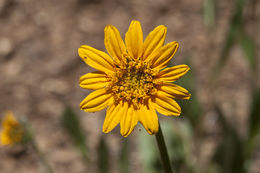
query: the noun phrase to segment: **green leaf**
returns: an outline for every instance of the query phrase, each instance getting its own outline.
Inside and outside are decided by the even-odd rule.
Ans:
[[[244,1],[246,0],[236,0],[235,3],[235,11],[230,23],[229,29],[227,33],[226,39],[223,45],[224,45],[221,52],[219,62],[214,70],[214,75],[213,77],[215,77],[215,75],[219,73],[219,72],[225,64],[229,58],[230,52],[235,43],[237,43],[238,40],[237,39],[243,32],[243,15]]]
[[[66,108],[63,114],[63,118],[62,120],[64,128],[65,128],[73,141],[80,151],[84,160],[87,161],[89,160],[88,154],[88,150],[85,141],[85,137],[82,130],[80,126],[80,122],[77,115],[73,112],[71,108],[67,107]]]
[[[97,149],[98,157],[98,164],[99,172],[102,173],[108,173],[109,171],[109,152],[108,147],[105,141],[103,135],[100,139],[99,144]]]
[[[130,166],[129,157],[129,149],[128,151],[129,147],[128,140],[124,140],[123,143],[123,145],[121,149],[119,164],[120,168],[120,172],[123,173],[129,173],[129,164]]]
[[[223,133],[222,138],[213,157],[213,159],[218,165],[221,170],[220,172],[231,173],[247,173],[246,168],[245,145],[245,141],[242,140],[237,133],[237,132],[232,126],[228,124],[223,113],[220,108],[216,105],[216,112],[218,113],[219,117],[219,121],[222,128]]]
[[[242,38],[240,40],[240,44],[245,53],[246,56],[249,64],[251,67],[253,72],[255,72],[256,68],[256,45],[253,39],[251,39],[248,35],[244,34],[243,34]]]
[[[259,90],[255,92],[253,101],[251,109],[250,120],[249,119],[250,127],[249,131],[250,137],[250,138],[254,138],[259,135],[260,131],[260,90]]]

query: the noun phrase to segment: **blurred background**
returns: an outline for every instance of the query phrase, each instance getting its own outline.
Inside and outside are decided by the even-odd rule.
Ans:
[[[179,173],[260,173],[260,79],[259,75],[260,69],[259,53],[260,49],[260,3],[256,0],[141,0],[124,1],[118,0],[45,0],[41,1],[29,0],[0,0],[0,118],[2,119],[6,111],[13,111],[16,117],[27,121],[33,131],[35,140],[54,173],[66,172],[75,173],[153,173],[162,172],[159,154],[154,136],[150,136],[139,124],[128,138],[123,138],[118,127],[109,134],[102,134],[102,128],[105,112],[87,113],[79,110],[79,104],[90,92],[79,87],[79,80],[80,76],[93,70],[83,62],[77,54],[77,50],[80,45],[86,44],[105,51],[103,31],[106,25],[112,24],[117,27],[123,38],[132,19],[141,21],[145,37],[155,27],[162,24],[168,28],[166,42],[178,41],[181,46],[169,65],[188,64],[191,68],[190,72],[176,83],[190,90],[192,94],[192,99],[187,101],[176,100],[181,104],[183,111],[180,117],[166,117],[159,115],[173,167]],[[29,145],[24,150],[18,146],[11,147],[0,147],[0,173],[31,173],[42,172],[39,156],[35,152]]]

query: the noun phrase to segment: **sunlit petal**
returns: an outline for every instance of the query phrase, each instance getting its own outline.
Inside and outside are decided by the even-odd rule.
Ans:
[[[187,73],[190,69],[187,65],[178,65],[176,66],[170,67],[163,70],[157,75],[157,78],[159,78],[164,81],[169,82],[173,82],[177,80]]]
[[[153,102],[153,104],[156,110],[160,113],[167,116],[179,116],[181,112],[181,109],[177,102],[173,99],[167,96],[168,95],[161,91],[158,91],[155,98]]]
[[[165,39],[167,31],[167,28],[165,26],[161,25],[157,27],[151,32],[149,34],[146,38],[144,42],[144,52],[142,56],[143,60],[146,60],[150,56],[159,49],[163,46]]]
[[[107,25],[109,26],[106,26],[105,31],[104,29],[105,37],[104,42],[106,49],[110,55],[111,57],[119,62],[121,61],[123,53],[126,53],[126,48],[124,43],[117,28],[111,25]]]
[[[138,118],[141,124],[142,124],[149,134],[154,134],[158,132],[159,123],[158,122],[158,117],[155,110],[153,106],[150,102],[146,105],[142,105],[139,111],[138,112]]]
[[[113,105],[109,106],[106,112],[106,116],[103,124],[103,131],[104,133],[108,133],[114,129],[120,121],[120,115],[122,115],[118,112],[121,111],[123,109],[122,104],[111,104]]]
[[[136,58],[134,59],[141,58],[143,51],[143,34],[140,22],[138,21],[133,20],[130,25],[128,31],[125,36],[125,41],[127,50],[131,57]]]
[[[134,128],[137,124],[138,122],[138,118],[136,110],[130,105],[126,102],[125,102],[121,111],[120,112],[121,116],[120,121],[120,131],[122,136],[126,137],[130,135]]]
[[[79,56],[90,66],[100,71],[102,71],[109,74],[109,73],[113,73],[114,69],[114,63],[111,57],[105,53],[96,49],[86,45],[82,45],[78,50]]]
[[[104,89],[100,89],[93,92],[86,97],[80,104],[80,108],[87,112],[94,112],[99,111],[106,108],[108,106],[112,104],[113,100],[110,93],[107,92],[105,88]]]
[[[82,88],[95,90],[103,88],[109,83],[109,80],[107,76],[104,72],[98,71],[94,72],[88,73],[80,77],[80,85]]]
[[[161,90],[166,93],[167,93],[169,97],[181,99],[190,99],[191,94],[184,88],[175,84],[170,83],[166,82],[168,83],[164,83],[160,86],[160,90]]]
[[[176,52],[178,48],[179,44],[178,43],[174,41],[174,42],[169,43],[161,48],[158,52],[152,55],[150,59],[151,59],[152,64],[151,67],[157,69],[161,69],[166,67],[169,63],[172,58]]]

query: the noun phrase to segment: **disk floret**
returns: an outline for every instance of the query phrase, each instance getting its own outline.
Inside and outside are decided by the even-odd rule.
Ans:
[[[131,104],[132,104],[137,108],[138,108],[140,103],[145,103],[143,102],[147,99],[151,97],[150,96],[155,94],[157,90],[155,84],[155,80],[156,72],[150,68],[150,64],[151,63],[142,61],[140,58],[136,59],[131,58],[128,54],[124,54],[121,63],[117,65],[116,70],[115,68],[116,71],[112,79],[111,85],[107,89],[111,89],[114,96],[116,102],[122,101],[126,101]]]
[[[8,134],[13,141],[17,141],[17,142],[22,140],[23,134],[24,136],[24,131],[21,126],[20,124],[13,124],[11,127],[12,129],[8,131]]]

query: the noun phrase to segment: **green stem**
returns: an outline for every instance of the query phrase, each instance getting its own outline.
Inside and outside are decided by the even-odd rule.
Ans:
[[[163,165],[164,171],[166,173],[172,173],[172,170],[169,157],[166,146],[162,131],[159,123],[159,130],[157,134],[156,132],[156,139],[160,153],[161,159]]]
[[[46,159],[44,155],[41,151],[36,143],[32,137],[32,142],[31,140],[32,145],[40,160],[40,162],[44,168],[45,169],[45,173],[53,173],[53,172]]]
[[[31,144],[33,149],[36,153],[39,158],[40,164],[43,166],[44,170],[45,173],[53,173],[53,172],[45,157],[44,153],[42,153],[33,135],[31,127],[26,123],[24,121],[23,127],[24,125],[25,131],[25,137],[27,142],[31,142],[29,143]]]

